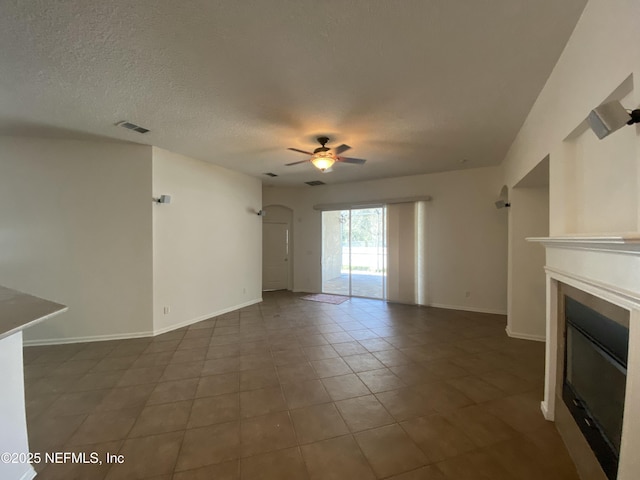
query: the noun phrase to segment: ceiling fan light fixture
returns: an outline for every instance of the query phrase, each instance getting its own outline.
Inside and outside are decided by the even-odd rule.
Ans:
[[[311,161],[314,166],[323,172],[331,167],[336,161],[332,154],[328,152],[318,152],[312,156]]]

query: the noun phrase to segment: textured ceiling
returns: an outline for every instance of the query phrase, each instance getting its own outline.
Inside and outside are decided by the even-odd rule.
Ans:
[[[319,179],[331,183],[423,173],[499,164],[558,58],[584,6],[586,0],[418,0],[382,1],[361,0],[159,1],[89,0],[2,0],[0,10],[0,133],[125,140],[154,145],[256,176],[271,185],[301,185],[303,181]],[[364,166],[338,164],[330,174],[320,174],[310,163],[284,168],[284,164],[305,158],[285,147],[312,149],[319,134],[331,136],[330,146],[345,142],[353,147],[348,155],[369,159]],[[125,119],[152,130],[144,136],[113,125]],[[266,171],[281,175],[272,179],[260,175]]]

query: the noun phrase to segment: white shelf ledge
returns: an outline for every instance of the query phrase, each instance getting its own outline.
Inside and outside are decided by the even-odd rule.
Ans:
[[[530,237],[526,238],[527,241],[540,243],[546,247],[553,248],[563,248],[598,251],[604,251],[640,255],[640,233],[633,232],[633,233],[606,234],[600,235],[573,235],[546,237]]]

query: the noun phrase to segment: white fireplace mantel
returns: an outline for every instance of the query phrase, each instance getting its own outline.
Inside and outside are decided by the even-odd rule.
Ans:
[[[640,233],[623,233],[621,234],[585,235],[527,238],[528,241],[540,243],[546,248],[546,263],[545,270],[547,278],[545,392],[541,408],[546,419],[554,421],[556,409],[556,387],[558,342],[563,340],[558,338],[558,282],[564,283],[626,309],[630,312],[629,347],[625,407],[618,475],[618,480],[640,479],[640,457],[636,454],[640,447],[640,345]]]

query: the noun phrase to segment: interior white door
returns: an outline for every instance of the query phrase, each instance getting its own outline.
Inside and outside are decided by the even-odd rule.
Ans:
[[[289,278],[289,226],[285,223],[263,223],[263,283],[262,290],[279,290],[288,288]]]

